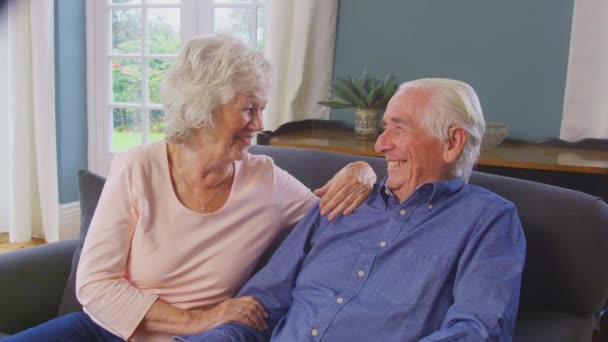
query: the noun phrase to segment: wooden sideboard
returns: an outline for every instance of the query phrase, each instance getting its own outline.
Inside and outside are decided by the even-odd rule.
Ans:
[[[587,149],[567,147],[553,147],[535,143],[508,141],[490,150],[482,151],[480,158],[476,167],[479,171],[532,180],[579,190],[608,199],[608,149]],[[275,134],[270,134],[267,140],[269,145],[317,149],[363,155],[383,157],[374,148],[375,141],[360,141],[356,139],[352,131],[321,128],[309,128],[292,130],[282,133],[277,130]]]

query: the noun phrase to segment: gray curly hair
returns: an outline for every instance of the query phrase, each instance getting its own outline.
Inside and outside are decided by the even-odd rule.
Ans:
[[[239,94],[244,94],[261,91],[267,91],[270,85],[272,69],[270,64],[260,52],[254,50],[244,43],[236,38],[225,34],[214,34],[206,36],[195,37],[187,42],[179,54],[176,61],[167,72],[160,88],[161,101],[166,114],[165,118],[166,126],[165,132],[167,141],[175,143],[184,142],[190,135],[193,129],[208,127],[213,127],[214,123],[212,112],[220,106],[229,103]]]
[[[427,89],[431,91],[431,98],[424,116],[424,120],[428,133],[444,142],[448,140],[448,131],[450,126],[457,125],[463,127],[467,133],[467,139],[459,157],[452,166],[450,172],[453,177],[459,177],[467,183],[474,166],[479,157],[481,140],[485,131],[485,122],[478,96],[472,87],[466,83],[457,80],[437,78],[426,78],[407,82],[400,85],[400,90],[413,88],[420,89]]]

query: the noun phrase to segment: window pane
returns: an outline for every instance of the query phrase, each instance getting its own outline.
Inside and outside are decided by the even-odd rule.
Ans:
[[[257,39],[257,48],[260,52],[264,50],[264,33],[265,13],[265,9],[263,8],[257,8],[257,35],[256,33]]]
[[[142,77],[141,72],[141,61],[137,59],[112,59],[112,102],[123,102],[138,103],[142,101],[141,92]]]
[[[113,108],[113,120],[112,149],[115,152],[122,151],[135,146],[141,145],[143,136],[141,126],[142,128],[141,112],[140,110],[121,108]]]
[[[149,9],[148,13],[149,37],[148,49],[149,53],[166,54],[174,54],[178,51],[180,43],[180,8],[159,8],[157,9]]]
[[[149,81],[149,102],[155,104],[161,104],[159,93],[160,84],[164,77],[168,68],[169,68],[174,61],[164,60],[160,60],[157,59],[149,61],[148,75]]]
[[[235,4],[250,3],[253,1],[251,0],[215,0],[215,3],[218,4]]]
[[[134,53],[141,52],[142,42],[142,9],[118,9],[114,8],[111,13],[112,17],[112,53]]]
[[[141,0],[112,0],[112,3],[115,4],[140,4],[141,2]]]
[[[215,26],[214,28],[216,32],[226,32],[231,34],[249,44],[249,35],[250,19],[252,15],[252,10],[247,8],[216,8],[214,15]]]
[[[180,0],[147,0],[146,3],[150,5],[168,5],[179,4],[180,2]]]
[[[150,113],[150,119],[149,117],[150,126],[149,141],[151,142],[159,140],[165,138],[165,123],[164,119],[165,115],[164,111],[160,110],[151,110]]]

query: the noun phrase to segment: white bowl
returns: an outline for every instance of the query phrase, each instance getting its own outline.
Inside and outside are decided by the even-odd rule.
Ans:
[[[507,124],[498,122],[491,122],[486,124],[485,132],[481,144],[481,150],[488,150],[493,148],[499,145],[507,136],[511,127]]]

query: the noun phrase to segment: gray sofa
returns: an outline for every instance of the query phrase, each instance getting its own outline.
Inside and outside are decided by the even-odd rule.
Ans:
[[[524,272],[520,308],[516,329],[515,341],[591,341],[593,316],[601,308],[608,295],[608,206],[603,200],[583,193],[534,182],[475,172],[471,178],[471,183],[484,187],[514,202],[520,215],[528,242],[526,266]],[[69,312],[81,309],[74,296],[74,271],[78,261],[79,253],[105,179],[82,170],[79,177],[82,222],[80,239],[58,242],[0,255],[0,332],[14,333]],[[384,176],[386,164],[383,159],[319,151],[263,146],[253,146],[250,153],[271,155],[278,165],[312,188],[321,186],[346,163],[362,159],[371,164],[380,178]],[[268,252],[263,258],[262,263],[269,257]]]

